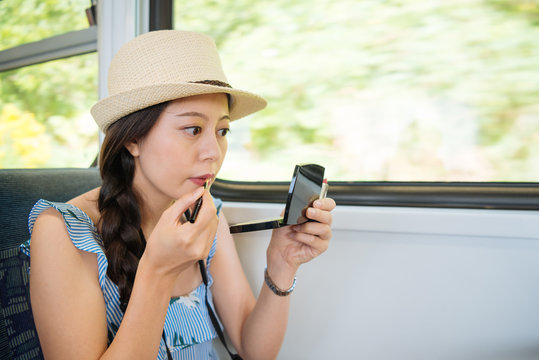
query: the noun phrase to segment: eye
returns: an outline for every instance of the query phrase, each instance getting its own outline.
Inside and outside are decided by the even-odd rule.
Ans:
[[[191,135],[195,136],[201,133],[202,130],[201,127],[197,126],[193,126],[191,127],[187,127],[183,129],[185,131]]]
[[[218,132],[219,135],[224,137],[225,136],[230,132],[230,128],[222,128],[224,129],[219,129]]]

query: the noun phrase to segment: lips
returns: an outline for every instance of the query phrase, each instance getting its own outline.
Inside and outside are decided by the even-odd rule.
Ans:
[[[206,174],[201,176],[195,177],[191,177],[190,180],[199,186],[203,186],[206,181],[207,180],[211,181],[213,178],[213,174]]]

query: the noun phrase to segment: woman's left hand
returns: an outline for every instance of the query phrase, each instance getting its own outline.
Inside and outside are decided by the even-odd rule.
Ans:
[[[275,271],[279,268],[286,267],[295,272],[300,265],[313,259],[327,250],[332,236],[331,226],[332,222],[332,216],[331,211],[335,208],[336,204],[332,198],[317,199],[313,204],[313,207],[308,208],[306,214],[308,218],[316,221],[310,221],[302,224],[289,226],[273,230],[272,238],[267,253],[268,269]]]

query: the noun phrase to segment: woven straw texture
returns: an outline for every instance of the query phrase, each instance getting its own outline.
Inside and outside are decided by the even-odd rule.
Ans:
[[[145,33],[122,46],[111,62],[108,75],[108,86],[109,96],[92,106],[91,113],[103,132],[114,121],[135,111],[163,102],[194,95],[214,93],[227,93],[231,95],[230,118],[235,120],[260,110],[266,106],[266,101],[261,97],[249,92],[222,86],[206,84],[210,81],[228,84],[214,41],[206,35],[194,32],[174,30],[164,30]]]

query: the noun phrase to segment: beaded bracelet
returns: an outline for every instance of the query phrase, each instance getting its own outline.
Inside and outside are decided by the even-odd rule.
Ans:
[[[286,290],[282,290],[277,287],[273,282],[269,275],[266,267],[264,271],[264,278],[265,282],[270,289],[271,289],[273,293],[279,296],[288,296],[294,289],[296,285],[296,277],[294,277],[293,283],[291,287],[290,288]]]

